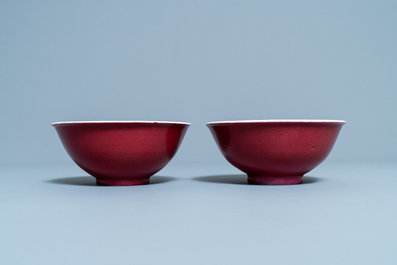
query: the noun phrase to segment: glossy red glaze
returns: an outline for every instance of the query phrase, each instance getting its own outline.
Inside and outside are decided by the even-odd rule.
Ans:
[[[88,173],[96,178],[98,185],[139,185],[149,183],[149,177],[153,175],[164,167],[172,158],[175,154],[187,130],[189,124],[185,123],[163,122],[63,122],[52,124],[55,128],[66,151],[76,164]]]
[[[302,182],[303,175],[317,166],[327,157],[331,150],[345,121],[309,120],[264,120],[260,121],[215,122],[207,124],[221,152],[230,163],[247,174],[249,183],[256,184],[274,184],[278,185],[289,184],[298,184]]]

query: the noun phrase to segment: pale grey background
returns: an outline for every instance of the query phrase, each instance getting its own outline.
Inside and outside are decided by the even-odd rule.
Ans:
[[[397,201],[396,154],[397,16],[397,1],[62,1],[0,1],[0,223],[0,264],[258,264],[351,265],[396,264],[397,227],[395,206]],[[246,185],[245,175],[228,164],[220,154],[204,123],[215,120],[266,119],[295,118],[343,119],[347,121],[329,159],[307,174],[302,185],[276,186]],[[193,123],[178,153],[171,163],[151,179],[151,185],[121,187],[96,187],[94,179],[77,167],[66,154],[50,122],[65,120],[166,120],[185,121]]]
[[[219,161],[223,159],[217,149],[204,123],[215,120],[297,118],[344,119],[347,123],[329,159],[346,160],[396,159],[397,133],[396,117],[397,53],[397,2],[393,1],[113,1],[2,1],[0,5],[0,116],[1,123],[0,164],[43,164],[64,163],[69,161],[50,122],[70,120],[164,120],[192,122],[191,127],[174,161]]]

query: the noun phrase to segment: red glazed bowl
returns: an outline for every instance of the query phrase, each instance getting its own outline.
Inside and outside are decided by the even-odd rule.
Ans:
[[[248,174],[248,182],[252,184],[272,184],[276,185],[295,184],[301,183],[303,175],[311,170],[321,163],[329,154],[345,121],[333,120],[254,120],[250,121],[238,121],[212,122],[207,124],[220,150],[230,164]]]
[[[85,171],[96,178],[98,185],[122,186],[129,185],[140,185],[149,183],[149,178],[164,167],[172,158],[175,154],[186,132],[189,125],[188,123],[172,122],[140,121],[89,121],[85,122],[58,122],[52,124],[55,128],[65,149],[74,162]]]

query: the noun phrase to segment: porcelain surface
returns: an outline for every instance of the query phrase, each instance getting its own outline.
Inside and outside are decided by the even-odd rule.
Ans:
[[[149,178],[164,167],[170,161],[177,151],[180,145],[189,125],[188,123],[174,122],[140,121],[79,121],[77,122],[58,122],[52,124],[55,128],[66,151],[75,163],[85,171],[96,178],[98,185],[109,185],[113,186],[132,185],[140,185],[149,183]]]
[[[291,184],[298,184],[302,182],[303,175],[311,170],[324,161],[331,151],[341,129],[345,122],[341,120],[246,120],[240,121],[211,122],[207,124],[221,152],[230,164],[248,174],[248,182],[254,184],[272,184],[276,185]]]

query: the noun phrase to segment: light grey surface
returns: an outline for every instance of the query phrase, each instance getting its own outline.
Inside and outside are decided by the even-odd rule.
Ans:
[[[283,1],[268,1],[0,1],[0,180],[0,264],[258,264],[396,264],[396,164],[375,162],[354,163],[350,161],[396,160],[397,76],[396,1]],[[311,173],[306,184],[295,186],[244,186],[244,177],[224,160],[204,124],[209,121],[244,119],[273,119],[343,119],[347,121],[327,162]],[[136,187],[95,187],[92,178],[76,167],[67,155],[50,123],[64,120],[172,120],[192,123],[175,158],[154,180],[155,184]],[[338,159],[351,162],[335,164]]]
[[[15,164],[41,164],[62,163],[68,159],[50,123],[67,120],[174,120],[192,123],[177,158],[184,162],[223,161],[204,123],[217,120],[291,118],[345,119],[347,123],[329,160],[378,159],[397,159],[397,127],[395,121],[397,117],[397,73],[396,1],[171,1],[89,1],[0,1],[0,165]]]
[[[119,187],[104,187],[94,186],[94,180],[75,166],[1,167],[0,172],[2,183],[0,190],[0,264],[201,264],[330,264],[350,265],[397,264],[397,225],[396,221],[397,183],[397,163],[344,163],[326,162],[308,174],[303,185],[281,186],[255,186],[246,184],[244,175],[226,163],[180,164],[167,167],[152,179],[152,184],[143,186]]]

